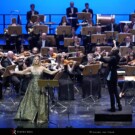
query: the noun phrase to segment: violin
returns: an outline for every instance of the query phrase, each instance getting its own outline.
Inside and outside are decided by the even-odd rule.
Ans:
[[[134,66],[135,64],[135,60],[131,60],[133,61],[128,62],[128,65]]]
[[[73,60],[69,60],[65,59],[63,63],[65,65],[73,65],[74,63],[74,61]]]
[[[57,53],[53,53],[52,56],[52,58],[56,58],[57,57]]]
[[[25,57],[30,56],[32,54],[28,51],[24,51],[23,54]]]
[[[0,57],[4,57],[6,55],[2,52],[0,52]]]

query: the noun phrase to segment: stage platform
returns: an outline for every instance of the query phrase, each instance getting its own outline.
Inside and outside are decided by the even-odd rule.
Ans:
[[[123,105],[122,111],[120,111],[116,109],[116,110],[115,112],[111,112],[106,108],[100,107],[96,107],[95,110],[95,121],[132,121],[132,106],[128,105],[124,106]]]

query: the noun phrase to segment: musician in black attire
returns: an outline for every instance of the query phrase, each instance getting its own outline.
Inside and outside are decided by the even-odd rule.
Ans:
[[[119,96],[117,88],[117,70],[118,66],[117,66],[119,62],[120,58],[119,53],[119,49],[115,47],[113,47],[111,51],[110,58],[108,59],[103,58],[102,54],[103,56],[102,52],[100,56],[99,54],[99,60],[103,62],[108,63],[107,79],[107,83],[110,97],[110,101],[111,107],[109,110],[109,111],[114,112],[116,111],[115,106],[115,99],[116,97],[116,101],[118,105],[118,110],[121,111],[122,109],[122,105],[121,105]]]
[[[37,41],[38,46],[37,47],[39,50],[40,53],[41,49],[41,48],[48,47],[52,46],[51,45],[49,41],[48,39],[47,41],[47,34],[46,33],[42,33],[40,38],[38,42]]]
[[[77,25],[78,21],[76,18],[77,18],[77,14],[78,10],[75,6],[74,8],[74,2],[70,2],[70,8],[69,6],[66,10],[66,13],[67,17],[73,17],[73,19],[69,19],[70,23],[73,28],[74,26],[76,31],[78,27]]]
[[[35,4],[31,4],[30,6],[31,10],[27,12],[26,20],[27,18],[26,30],[28,33],[28,24],[29,24],[31,20],[31,16],[34,15],[38,15],[39,13],[39,12],[35,10]]]
[[[13,83],[15,90],[18,95],[19,91],[20,85],[20,80],[18,76],[14,75],[12,75],[3,79],[3,85],[5,86],[9,85],[6,83]],[[2,66],[6,68],[6,67],[11,65],[15,65],[15,64],[13,60],[14,53],[12,51],[8,51],[7,56],[8,57],[4,59],[1,63]]]
[[[85,3],[85,9],[82,10],[82,12],[91,13],[93,19],[93,11],[90,7],[89,9],[89,3]]]

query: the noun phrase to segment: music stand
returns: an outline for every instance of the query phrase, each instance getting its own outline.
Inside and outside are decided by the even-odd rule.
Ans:
[[[70,55],[70,51],[72,53],[73,52],[77,52],[75,50],[75,46],[68,46],[68,51]],[[79,46],[79,51],[82,51],[84,54],[85,50],[84,46]]]
[[[116,39],[118,32],[119,31],[105,31],[106,37],[107,39],[112,38],[112,39]]]
[[[48,50],[50,47],[45,47],[41,48],[41,55],[43,56],[47,55],[48,51]],[[57,53],[57,47],[51,47],[52,48],[53,48],[55,53]]]
[[[88,66],[86,66],[84,67],[83,72],[82,71],[83,76],[88,76],[97,75],[100,68],[101,67],[100,64],[92,64]],[[90,80],[90,87],[91,85],[90,90],[90,95],[87,97],[83,99],[83,101],[89,98],[92,99],[92,100],[95,104],[96,101],[93,96],[92,91],[92,80]]]
[[[133,35],[135,35],[135,29],[130,29],[130,33]]]
[[[57,35],[70,35],[71,33],[71,26],[58,26],[57,29]]]
[[[49,40],[52,46],[56,46],[56,41],[54,35],[47,35],[47,40]]]
[[[131,38],[132,34],[130,33],[119,33],[118,36],[118,42],[121,43],[124,41],[127,36],[130,36]]]
[[[133,13],[129,15],[129,19],[131,22],[132,18],[134,18],[135,17],[135,13]]]
[[[63,108],[67,109],[67,107],[62,104],[58,101],[58,97],[57,100],[54,105],[51,106],[51,109],[58,105],[62,106]],[[61,77],[63,73],[63,71],[59,72],[58,72],[53,79],[54,80],[59,80]]]
[[[11,35],[17,35],[15,36],[20,35],[22,34],[22,26],[18,25],[17,26],[13,26],[9,25],[8,28],[8,34]]]
[[[92,26],[88,27],[82,27],[81,31],[81,35],[89,35],[97,33],[96,32],[96,26]]]
[[[134,77],[135,73],[135,66],[124,66],[125,72],[126,72],[126,76],[124,76],[124,81],[129,81],[133,83],[133,90],[134,88],[135,83],[134,85],[135,82],[135,75]],[[134,94],[131,99],[128,103],[131,104],[135,98],[135,94]]]
[[[76,61],[79,65],[82,61],[82,57],[69,57],[68,60],[71,60]]]
[[[91,43],[103,43],[106,38],[106,34],[92,34],[91,37]]]
[[[40,25],[38,26],[34,26],[33,29],[34,34],[49,33],[48,32],[48,26],[44,25]]]
[[[6,77],[11,76],[10,72],[8,71],[13,70],[14,72],[16,65],[9,65],[11,66],[7,66],[4,73],[3,73],[2,77]]]
[[[100,46],[101,50],[101,52],[105,50],[105,52],[109,52],[113,49],[112,48],[111,46]]]
[[[91,13],[83,12],[79,12],[81,13],[77,13],[77,19],[80,20],[85,20],[83,19],[88,20],[92,18]]]
[[[129,48],[125,46],[120,46],[120,52],[121,56],[123,56],[127,55],[128,51]]]
[[[49,95],[49,91],[50,88],[59,87],[59,83],[58,80],[45,80],[39,79],[38,81],[38,85],[40,89],[44,89],[43,88],[47,87],[47,91]],[[48,97],[48,125],[50,123],[56,125],[58,128],[57,124],[54,123],[50,121],[49,116],[49,96]],[[47,104],[46,107],[47,109]]]
[[[64,38],[64,47],[72,46],[74,41],[73,38]]]

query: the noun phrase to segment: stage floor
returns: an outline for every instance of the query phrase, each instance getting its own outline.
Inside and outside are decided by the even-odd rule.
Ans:
[[[95,109],[100,107],[105,110],[107,111],[108,108],[110,108],[109,101],[109,97],[107,89],[103,88],[102,89],[102,97],[95,102],[95,103],[90,99],[83,101],[81,97],[81,90],[78,86],[79,91],[75,91],[75,100],[71,101],[60,101],[63,105],[67,107],[67,109],[62,108],[61,106],[57,106],[51,109],[50,110],[49,114],[50,122],[52,122],[52,123],[40,125],[41,124],[34,124],[30,122],[26,121],[14,121],[14,117],[17,111],[18,106],[23,96],[19,96],[14,93],[10,93],[10,90],[7,90],[4,94],[4,98],[0,102],[0,128],[15,128],[19,127],[26,128],[64,128],[72,126],[74,128],[135,128],[135,101],[131,104],[132,110],[132,122],[111,122],[113,121],[107,122],[98,122],[94,121]],[[122,105],[123,107],[127,105],[128,105],[128,101],[131,99],[123,98],[121,99]],[[57,92],[56,90],[55,96],[57,96]]]

